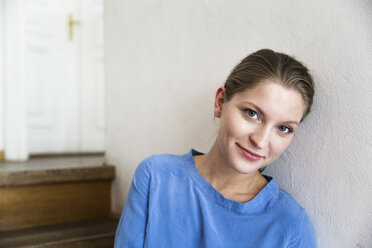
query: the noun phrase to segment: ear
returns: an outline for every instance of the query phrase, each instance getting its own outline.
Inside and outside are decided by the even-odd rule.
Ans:
[[[225,87],[219,87],[217,90],[215,98],[214,111],[214,113],[215,117],[220,118],[221,116],[223,104],[225,103]]]

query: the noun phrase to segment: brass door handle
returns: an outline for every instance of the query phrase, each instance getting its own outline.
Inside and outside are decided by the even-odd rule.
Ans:
[[[74,36],[74,32],[73,32],[75,24],[76,25],[82,24],[81,23],[81,22],[77,20],[75,20],[73,19],[73,15],[71,14],[69,14],[68,19],[69,35],[69,40],[72,41]]]

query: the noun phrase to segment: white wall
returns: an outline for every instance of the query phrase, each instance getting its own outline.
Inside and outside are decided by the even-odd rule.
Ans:
[[[231,69],[244,56],[261,48],[268,48],[294,55],[301,60],[312,70],[316,83],[316,95],[312,113],[304,123],[288,150],[266,173],[274,176],[281,187],[288,191],[302,204],[309,214],[315,227],[320,247],[328,248],[351,247],[365,248],[372,247],[372,213],[370,209],[372,205],[372,99],[372,48],[372,4],[367,0],[345,1],[329,0],[297,1],[293,0],[285,1],[270,0],[256,1],[159,0],[141,1],[105,0],[105,41],[107,93],[107,162],[117,165],[117,176],[112,193],[114,211],[121,211],[128,191],[132,175],[138,163],[152,153],[186,153],[191,147],[207,152],[214,139],[216,126],[213,122],[213,100],[216,88],[221,85]]]

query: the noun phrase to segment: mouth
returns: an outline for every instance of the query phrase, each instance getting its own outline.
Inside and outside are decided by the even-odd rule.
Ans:
[[[236,144],[238,147],[242,155],[247,159],[251,161],[255,162],[261,159],[262,158],[264,158],[264,156],[262,156],[249,150],[244,148],[237,143]]]

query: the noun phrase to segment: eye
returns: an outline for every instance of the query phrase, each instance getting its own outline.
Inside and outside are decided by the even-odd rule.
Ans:
[[[293,133],[293,129],[290,127],[284,125],[280,125],[278,128],[278,129],[281,133],[285,133],[285,134],[289,133]]]
[[[249,109],[245,109],[244,111],[246,112],[249,117],[254,119],[258,119],[258,115],[257,112],[253,111],[255,110]]]

